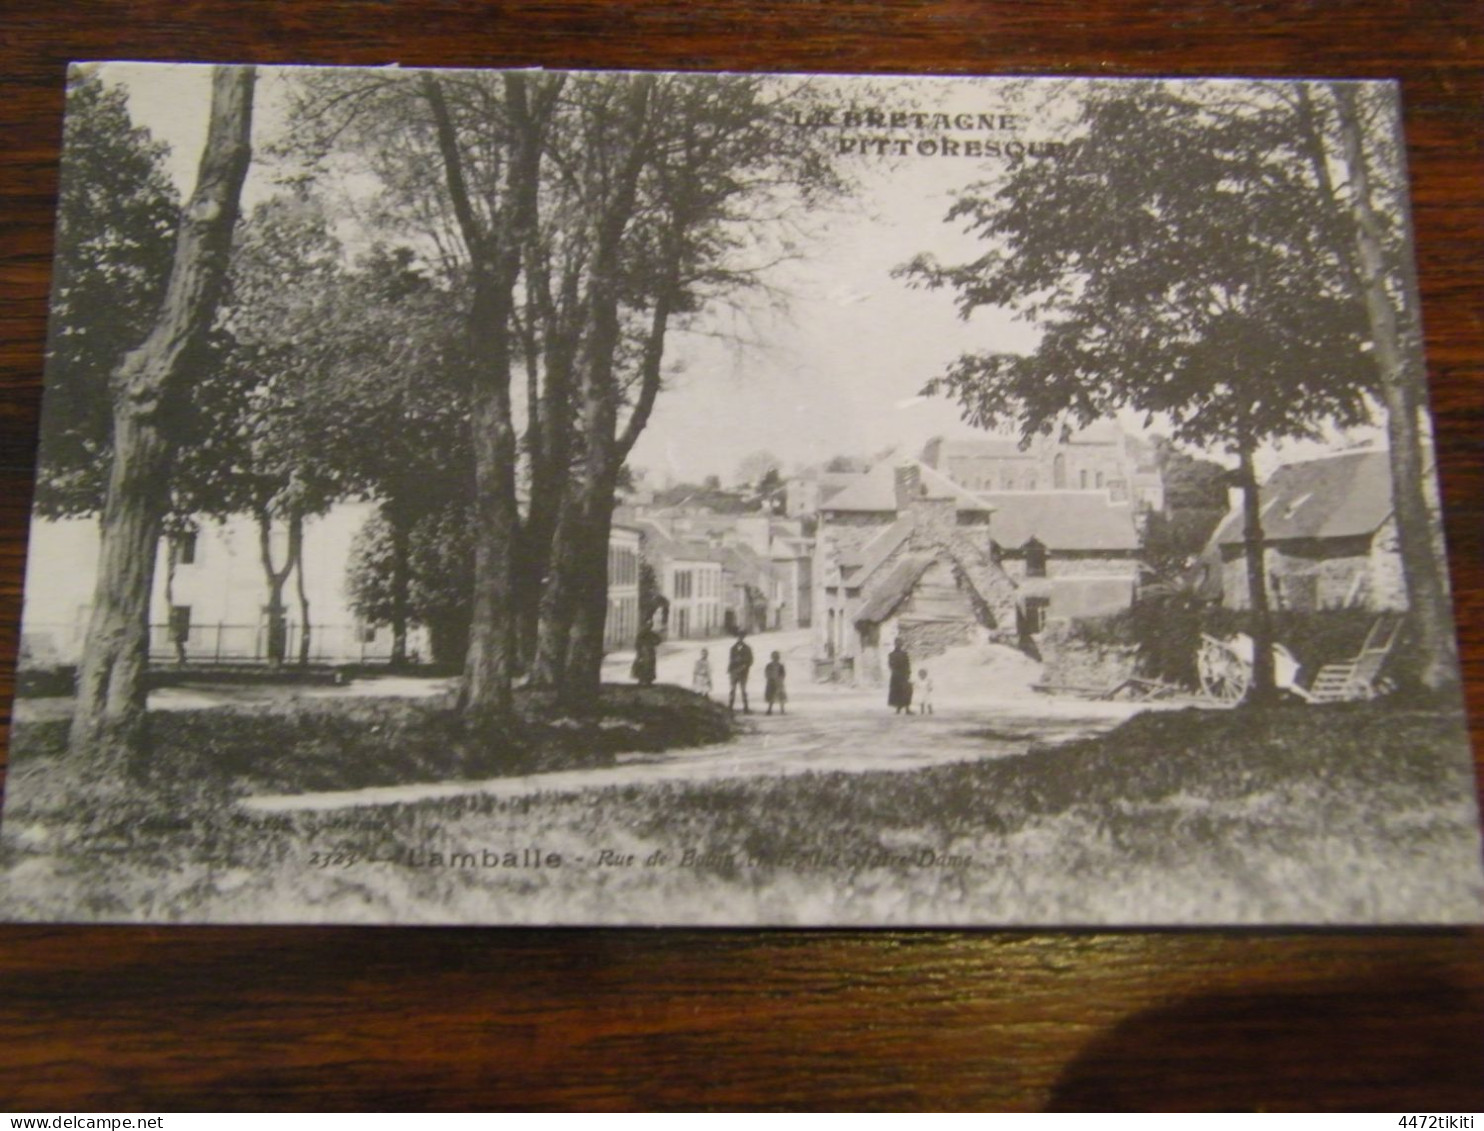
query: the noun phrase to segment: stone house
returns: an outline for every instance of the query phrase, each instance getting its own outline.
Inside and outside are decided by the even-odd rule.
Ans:
[[[698,639],[719,635],[724,622],[725,589],[722,565],[715,551],[707,545],[673,537],[658,523],[650,519],[639,519],[634,525],[642,532],[644,561],[652,568],[663,603],[659,629],[671,639]]]
[[[830,501],[821,512],[816,565],[816,650],[818,674],[830,678],[879,682],[884,654],[898,637],[915,657],[930,657],[956,645],[986,639],[1018,644],[1040,632],[1050,620],[1112,613],[1132,604],[1139,571],[1138,541],[1131,503],[1112,503],[1105,491],[973,492],[917,460],[895,466],[880,464]]]
[[[1129,607],[1136,597],[1141,568],[1140,544],[1133,503],[1113,501],[1104,491],[981,492],[979,497],[994,509],[990,529],[994,559],[1017,584],[1022,634],[1040,633],[1049,622],[1113,614]]]
[[[747,627],[748,631],[807,627],[811,621],[813,539],[804,533],[802,520],[755,511],[719,514],[706,507],[625,507],[677,543],[712,549],[723,570],[723,625],[729,632],[734,624]]]
[[[1383,611],[1405,609],[1407,602],[1392,511],[1389,455],[1385,450],[1362,450],[1286,464],[1274,471],[1260,489],[1265,563],[1273,608],[1304,610],[1349,607]],[[1246,608],[1249,602],[1243,539],[1243,512],[1240,492],[1233,491],[1230,512],[1214,532],[1205,554],[1206,592],[1218,593],[1222,604],[1234,608]]]
[[[1048,435],[1038,435],[1023,443],[1018,434],[999,434],[960,439],[933,438],[924,448],[922,461],[961,486],[975,492],[1104,491],[1113,502],[1130,502],[1136,513],[1141,509],[1164,510],[1163,484],[1148,447],[1126,436],[1116,421],[1104,418],[1079,429],[1067,422]]]
[[[882,679],[885,653],[899,637],[913,655],[930,656],[989,631],[1013,638],[1017,629],[1014,584],[993,561],[989,530],[992,507],[916,460],[897,465],[880,464],[837,495],[821,510],[816,568],[816,653],[819,673],[876,684]]]

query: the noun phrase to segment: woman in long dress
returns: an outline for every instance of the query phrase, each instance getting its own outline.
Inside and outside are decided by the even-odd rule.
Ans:
[[[888,705],[900,714],[904,711],[911,715],[912,690],[910,657],[903,647],[901,641],[897,640],[888,656],[889,681],[888,696]]]
[[[636,645],[636,655],[631,669],[631,673],[639,685],[646,687],[653,685],[657,674],[657,649],[660,642],[660,636],[651,627],[647,627],[640,632]]]

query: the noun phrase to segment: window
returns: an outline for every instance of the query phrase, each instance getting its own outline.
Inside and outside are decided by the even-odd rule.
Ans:
[[[377,635],[377,629],[375,625],[363,624],[358,628],[358,642],[365,644],[374,643]]]
[[[1036,634],[1045,630],[1050,601],[1047,597],[1027,597],[1024,603],[1023,625],[1025,634]]]
[[[1025,544],[1024,548],[1026,567],[1026,577],[1031,578],[1043,578],[1047,576],[1047,551],[1045,546],[1033,537]]]
[[[1089,485],[1089,477],[1086,469],[1082,469],[1079,474],[1080,488],[1086,490]]]
[[[634,551],[621,547],[609,547],[609,583],[614,586],[626,586],[634,584],[637,579],[637,559]]]
[[[196,563],[197,551],[197,535],[195,531],[190,531],[182,534],[176,535],[174,539],[175,557],[176,563],[180,565],[188,565]]]
[[[690,598],[693,593],[693,572],[689,570],[681,570],[674,573],[674,597],[681,599]],[[684,635],[683,628],[680,634]]]
[[[190,631],[192,606],[172,605],[169,614],[169,632],[170,640],[175,643],[183,643],[188,639]]]
[[[1104,487],[1104,473],[1100,471],[1095,474],[1095,486],[1100,489]]]

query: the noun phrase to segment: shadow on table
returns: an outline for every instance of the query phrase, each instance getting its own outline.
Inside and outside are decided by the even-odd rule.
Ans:
[[[1219,1110],[1246,1111],[1365,1110],[1447,1114],[1479,1110],[1484,1104],[1484,991],[1438,978],[1437,972],[1401,970],[1366,979],[1267,986],[1246,994],[1236,990],[1190,998],[1132,1016],[1092,1041],[1064,1071],[1052,1092],[1050,1111]]]

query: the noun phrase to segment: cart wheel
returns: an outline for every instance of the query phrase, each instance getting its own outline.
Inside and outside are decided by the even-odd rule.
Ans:
[[[1235,704],[1243,698],[1250,682],[1250,667],[1229,649],[1218,642],[1204,641],[1201,646],[1197,659],[1198,672],[1202,688],[1209,697],[1224,703]]]

